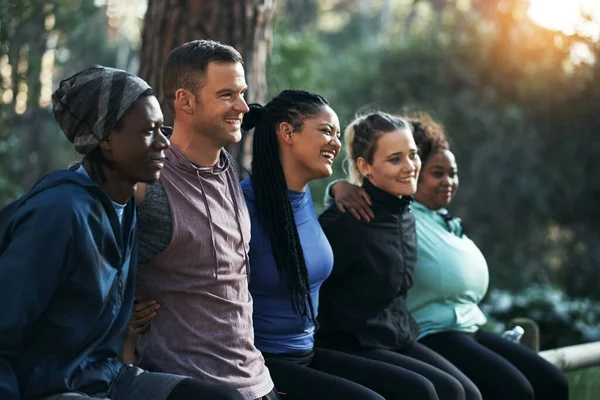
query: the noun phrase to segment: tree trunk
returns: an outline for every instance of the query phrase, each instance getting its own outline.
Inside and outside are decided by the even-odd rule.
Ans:
[[[171,50],[188,41],[199,39],[212,39],[232,46],[238,50],[244,58],[246,77],[249,89],[246,97],[248,101],[264,103],[266,99],[266,73],[267,57],[271,47],[272,25],[276,0],[149,0],[144,26],[140,56],[139,75],[149,83],[157,92],[165,118],[166,123],[172,124],[172,117],[165,102],[160,83],[160,76],[162,65]],[[242,143],[229,149],[241,166],[248,167],[251,156],[250,141],[248,135],[243,135]]]

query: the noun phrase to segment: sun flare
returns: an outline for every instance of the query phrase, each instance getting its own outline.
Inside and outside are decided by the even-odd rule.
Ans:
[[[596,0],[531,0],[528,15],[535,23],[548,29],[564,32],[566,34],[578,33],[583,35],[590,36],[596,39],[600,38],[600,1]],[[593,21],[586,21],[583,15],[589,15]]]

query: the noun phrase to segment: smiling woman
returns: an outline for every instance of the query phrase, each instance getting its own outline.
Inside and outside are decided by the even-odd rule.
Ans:
[[[252,175],[241,183],[251,221],[251,236],[249,252],[250,268],[249,288],[253,299],[254,343],[263,355],[277,389],[285,393],[288,400],[309,398],[314,399],[347,398],[366,400],[382,400],[381,396],[367,388],[343,378],[350,378],[358,370],[371,371],[373,366],[356,357],[315,349],[314,343],[320,286],[331,272],[333,264],[332,250],[317,220],[308,186],[310,180],[331,176],[333,161],[340,150],[338,117],[322,96],[299,90],[285,90],[264,106],[252,103],[243,120],[243,129],[254,129],[253,142]],[[340,369],[339,365],[348,366]]]
[[[370,199],[373,218],[367,223],[357,220],[348,213],[344,213],[332,203],[318,219],[333,250],[334,266],[331,274],[320,290],[319,317],[320,330],[315,334],[317,346],[358,355],[383,364],[398,377],[384,379],[392,384],[398,392],[385,388],[381,393],[387,399],[410,398],[446,400],[482,400],[479,391],[468,378],[440,355],[416,342],[419,331],[418,325],[407,309],[406,296],[413,282],[417,245],[414,214],[411,197],[416,191],[421,163],[411,126],[407,120],[379,111],[353,120],[345,130],[345,138],[348,156],[347,161],[353,180],[359,184]]]
[[[528,16],[537,24],[551,30],[561,31],[567,34],[578,33],[595,38],[600,37],[600,3],[596,0],[531,0],[530,6],[528,12]],[[592,20],[586,20],[585,16],[589,16]]]
[[[412,206],[415,224],[417,250],[410,290],[406,292],[406,312],[418,325],[418,342],[410,346],[423,346],[459,370],[459,374],[453,374],[465,387],[465,391],[477,384],[474,392],[467,393],[466,399],[483,398],[487,400],[522,399],[568,399],[568,384],[561,371],[521,345],[510,342],[497,335],[480,329],[487,321],[478,304],[486,293],[489,281],[487,262],[479,249],[465,234],[461,219],[450,215],[446,209],[458,188],[458,167],[443,126],[424,113],[410,117],[415,143],[418,147],[423,166]],[[379,196],[365,185],[360,189],[340,180],[332,186],[330,194],[335,195],[335,201],[356,216],[344,217],[357,227],[377,225],[381,217],[377,215]],[[331,277],[323,286],[319,311],[321,317],[327,315],[328,295],[329,286],[340,269],[338,262],[359,247],[360,243],[353,243],[342,233],[353,231],[347,227],[337,235],[330,235],[336,263]],[[371,222],[360,224],[357,211],[371,208]],[[343,291],[338,289],[329,295],[334,299],[343,298]],[[338,207],[325,199],[330,205],[321,220]],[[387,247],[391,248],[399,232],[395,232]],[[361,242],[372,240],[372,236],[362,235]],[[336,243],[344,249],[336,255]],[[378,240],[368,248],[372,250],[376,248]],[[324,320],[321,333],[328,328]],[[406,249],[405,239],[398,240]],[[340,342],[340,336],[336,333],[335,341]],[[405,256],[399,263],[407,263]],[[369,287],[367,279],[360,279]],[[325,229],[326,236],[331,231]]]

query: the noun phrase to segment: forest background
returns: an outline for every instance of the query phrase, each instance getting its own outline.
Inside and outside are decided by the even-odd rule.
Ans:
[[[80,158],[71,148],[51,116],[50,96],[61,78],[95,63],[126,69],[139,74],[157,88],[160,65],[171,48],[191,39],[210,38],[232,44],[244,54],[250,87],[249,100],[263,102],[285,88],[300,88],[323,94],[337,111],[343,128],[359,110],[380,109],[396,113],[427,111],[444,124],[458,160],[461,186],[450,211],[463,219],[467,233],[486,255],[490,271],[490,290],[483,303],[492,329],[500,330],[502,323],[514,316],[530,316],[540,324],[542,349],[600,340],[600,161],[600,8],[591,1],[568,1],[571,6],[561,10],[554,0],[289,0],[180,0],[0,0],[0,207],[24,192],[42,175]],[[311,183],[316,207],[321,210],[324,189],[330,179]],[[249,139],[240,147],[231,149],[243,165],[249,166]],[[344,177],[340,156],[332,179]]]

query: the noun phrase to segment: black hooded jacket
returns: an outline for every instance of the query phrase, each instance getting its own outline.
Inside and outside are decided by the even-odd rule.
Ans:
[[[398,198],[376,187],[366,180],[363,186],[373,201],[372,208],[375,218],[368,222],[356,220],[350,213],[341,213],[333,203],[320,217],[319,221],[332,247],[334,255],[334,271],[321,287],[318,319],[320,327],[316,334],[316,346],[349,351],[358,351],[366,349],[400,349],[414,341],[418,334],[418,326],[407,310],[406,295],[413,282],[413,272],[416,261],[416,242],[415,219],[410,204],[411,198]]]

